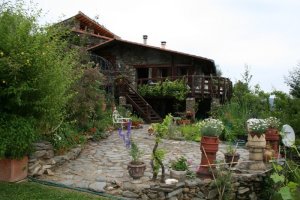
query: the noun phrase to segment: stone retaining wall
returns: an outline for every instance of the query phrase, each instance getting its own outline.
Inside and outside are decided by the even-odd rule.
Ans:
[[[137,180],[132,181],[123,183],[120,191],[119,189],[119,195],[121,195],[127,199],[137,199],[148,200],[152,199],[161,200],[167,199],[172,200],[195,200],[214,199],[218,199],[219,194],[213,180],[208,179],[202,180],[197,178],[195,179],[189,179],[184,182],[180,182],[174,185],[168,185],[166,184],[149,182],[149,184],[142,183]],[[232,182],[231,184],[233,192],[230,192],[230,196],[229,199],[238,200],[245,200],[247,199],[252,200],[261,199],[260,197],[262,192],[263,184],[263,180],[266,174],[232,174]],[[113,192],[116,194],[116,191]]]
[[[43,142],[34,143],[33,146],[35,150],[29,157],[28,175],[33,176],[38,176],[44,174],[53,175],[52,169],[56,167],[61,165],[67,161],[72,160],[77,158],[82,149],[79,145],[78,147],[72,149],[64,155],[54,156],[54,151],[53,147],[51,143],[46,141],[41,141]]]

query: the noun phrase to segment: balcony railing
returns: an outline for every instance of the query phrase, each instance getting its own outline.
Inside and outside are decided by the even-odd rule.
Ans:
[[[141,84],[159,84],[165,80],[169,80],[173,81],[179,79],[183,79],[189,89],[189,96],[191,97],[202,98],[222,98],[223,100],[227,100],[231,98],[232,92],[232,82],[227,78],[214,76],[196,75],[190,75],[188,76],[174,76],[170,77],[152,78],[146,78],[138,79],[138,85]]]

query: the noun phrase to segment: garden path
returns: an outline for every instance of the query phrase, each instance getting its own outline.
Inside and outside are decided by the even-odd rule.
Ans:
[[[41,179],[49,180],[64,184],[73,187],[86,188],[102,192],[107,183],[122,183],[134,180],[128,175],[127,164],[130,160],[129,151],[125,146],[124,142],[119,136],[117,131],[114,131],[108,138],[97,142],[89,142],[76,160],[72,160],[64,164],[57,169],[55,171],[53,176],[44,175]],[[167,166],[170,160],[174,160],[177,157],[184,156],[188,159],[192,160],[191,170],[195,171],[200,163],[201,155],[198,142],[167,140],[163,140],[158,146],[166,150],[166,155],[164,163]],[[151,179],[152,175],[150,163],[152,149],[154,145],[154,136],[149,136],[147,131],[149,125],[145,125],[140,129],[136,129],[132,130],[131,134],[135,142],[144,153],[142,160],[146,162],[147,168],[144,177],[138,180],[138,183],[146,183]],[[226,144],[220,144],[217,154],[217,160],[223,160],[224,156],[223,154],[226,150]],[[248,160],[248,151],[239,147],[237,151],[241,154],[240,160]],[[169,174],[168,166],[165,173]]]

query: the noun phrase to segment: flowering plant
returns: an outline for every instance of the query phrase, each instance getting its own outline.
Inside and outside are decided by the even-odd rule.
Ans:
[[[219,119],[208,118],[198,123],[197,125],[200,129],[201,134],[205,136],[219,136],[222,132],[224,130],[224,126],[222,122],[223,121],[217,120]]]
[[[267,124],[267,127],[270,128],[278,129],[281,123],[280,120],[275,117],[270,117],[266,119],[265,120]]]
[[[264,119],[260,119],[252,118],[247,120],[247,126],[248,132],[252,132],[260,135],[265,133],[266,130],[268,126],[265,120]]]

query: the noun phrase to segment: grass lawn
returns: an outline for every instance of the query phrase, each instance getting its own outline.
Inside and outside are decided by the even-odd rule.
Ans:
[[[0,182],[0,200],[97,200],[107,200],[109,199],[98,196],[82,192],[75,191],[67,189],[63,189],[54,187],[47,186],[36,183],[31,182],[15,183],[8,183]]]

